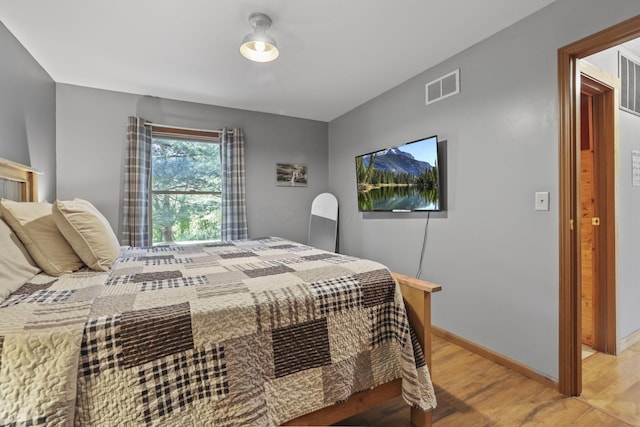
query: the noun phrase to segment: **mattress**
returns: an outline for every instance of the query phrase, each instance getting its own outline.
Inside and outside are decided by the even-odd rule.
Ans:
[[[206,244],[126,248],[107,274],[85,270],[56,278],[40,274],[0,304],[0,424],[63,425],[188,425],[255,426],[275,425],[347,399],[356,393],[402,377],[402,394],[407,403],[423,410],[433,409],[436,404],[427,366],[410,328],[400,292],[386,267],[376,262],[328,252],[279,238],[266,238]]]

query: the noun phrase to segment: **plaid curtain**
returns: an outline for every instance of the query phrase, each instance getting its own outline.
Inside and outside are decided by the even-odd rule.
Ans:
[[[149,222],[149,192],[151,180],[151,128],[145,125],[145,120],[137,117],[128,117],[128,123],[126,135],[127,150],[125,158],[124,173],[124,190],[122,224],[122,244],[132,246],[150,246]]]
[[[222,227],[221,234],[222,240],[229,240],[244,239],[248,238],[248,232],[246,214],[245,175],[244,148],[244,137],[242,129],[237,128],[231,133],[224,128],[221,136],[222,160]]]

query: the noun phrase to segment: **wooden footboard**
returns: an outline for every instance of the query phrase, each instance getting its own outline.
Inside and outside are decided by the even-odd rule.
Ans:
[[[431,348],[431,293],[440,291],[442,286],[397,273],[392,273],[393,277],[400,285],[408,315],[410,323],[417,335],[421,346],[422,346],[426,362],[430,372],[432,367]],[[432,412],[423,412],[415,408],[411,408],[411,420],[412,424],[418,427],[427,427],[432,425]]]
[[[392,276],[400,286],[410,322],[422,347],[427,364],[431,372],[431,293],[441,291],[441,286],[401,274],[391,272]],[[292,420],[282,425],[297,426],[308,426],[329,425],[365,411],[386,401],[401,395],[401,380],[398,379],[365,392],[357,393],[345,402],[321,409]],[[411,407],[411,423],[417,427],[431,427],[432,417],[431,411],[426,413]]]

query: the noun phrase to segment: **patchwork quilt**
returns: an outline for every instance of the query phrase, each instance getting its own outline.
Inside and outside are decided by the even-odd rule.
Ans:
[[[290,241],[272,237],[210,244],[125,248],[109,273],[82,271],[56,278],[40,274],[0,304],[0,425],[170,425],[255,426],[275,425],[347,399],[354,394],[401,377],[403,397],[411,405],[427,411],[435,408],[435,397],[425,361],[409,326],[400,291],[386,268],[375,262],[323,251]]]

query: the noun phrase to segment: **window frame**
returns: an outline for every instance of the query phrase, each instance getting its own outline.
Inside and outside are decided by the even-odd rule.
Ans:
[[[183,128],[160,125],[151,125],[151,147],[152,153],[155,140],[164,137],[193,142],[209,143],[219,145],[220,153],[222,152],[222,144],[220,140],[221,132],[197,129]],[[158,194],[197,195],[210,195],[222,197],[222,187],[219,192],[199,191],[191,191],[153,190],[153,156],[151,154],[150,165],[148,201],[148,222],[150,241],[151,246],[157,245],[153,241],[153,195]],[[194,243],[200,242],[198,241],[191,241]],[[170,243],[176,243],[175,241]]]

